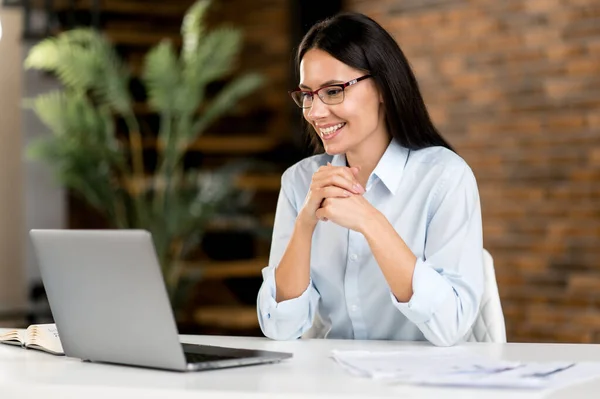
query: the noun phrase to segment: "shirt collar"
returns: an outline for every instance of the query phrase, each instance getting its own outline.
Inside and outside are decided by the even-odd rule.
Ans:
[[[409,150],[401,145],[393,138],[379,161],[372,174],[381,180],[391,193],[395,193],[399,186],[402,176],[403,171],[408,160]],[[334,166],[347,166],[346,158],[345,154],[338,154],[333,156],[331,163]]]

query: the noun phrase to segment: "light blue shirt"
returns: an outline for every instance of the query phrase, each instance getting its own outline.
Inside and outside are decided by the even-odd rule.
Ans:
[[[480,201],[475,177],[466,162],[455,153],[443,147],[432,147],[416,151],[408,150],[392,140],[367,182],[365,198],[386,217],[417,258],[412,282],[413,296],[407,303],[399,303],[392,293],[363,235],[330,222],[318,222],[313,235],[310,262],[310,282],[305,292],[296,298],[277,303],[274,271],[282,257],[292,233],[297,215],[304,203],[314,172],[329,161],[335,166],[346,166],[345,154],[333,156],[322,154],[304,159],[284,171],[276,212],[269,264],[262,272],[264,280],[257,298],[258,317],[262,331],[268,337],[279,340],[297,339],[310,330],[314,323],[321,331],[316,334],[325,338],[373,340],[428,340],[435,345],[448,346],[461,341],[470,330],[478,313],[483,289],[483,252]]]

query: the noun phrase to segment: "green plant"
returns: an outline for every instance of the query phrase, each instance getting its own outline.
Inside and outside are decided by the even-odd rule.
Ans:
[[[172,266],[190,242],[198,242],[207,222],[232,195],[234,178],[240,168],[227,167],[212,173],[203,173],[197,169],[183,168],[182,161],[190,146],[210,125],[229,111],[242,98],[257,89],[264,81],[258,74],[246,74],[233,79],[210,101],[205,96],[207,85],[230,74],[241,45],[241,34],[237,29],[222,27],[208,31],[203,21],[210,4],[209,0],[199,0],[189,9],[183,20],[181,28],[183,44],[179,55],[170,41],[164,41],[152,48],[146,55],[142,75],[150,106],[160,115],[160,126],[156,141],[158,163],[154,172],[147,172],[144,166],[143,137],[133,109],[129,84],[131,73],[106,37],[91,29],[74,29],[44,40],[32,48],[25,61],[25,67],[48,71],[57,75],[65,89],[43,94],[26,102],[53,134],[33,144],[29,151],[31,157],[48,163],[55,171],[61,183],[81,196],[92,206],[104,215],[114,228],[143,228],[151,231],[169,289],[172,294],[178,284]],[[125,141],[118,138],[116,125],[122,121],[126,128]]]

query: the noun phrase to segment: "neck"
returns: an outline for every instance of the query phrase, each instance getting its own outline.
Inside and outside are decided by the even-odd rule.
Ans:
[[[369,177],[385,152],[391,140],[391,136],[387,134],[380,135],[374,135],[364,142],[360,144],[346,153],[346,161],[350,167],[354,166],[361,167],[357,177],[360,184],[365,188]]]

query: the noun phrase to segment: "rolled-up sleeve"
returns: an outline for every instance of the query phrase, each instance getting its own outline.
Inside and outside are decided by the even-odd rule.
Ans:
[[[461,171],[448,171],[446,180],[442,182],[434,200],[427,230],[424,256],[416,262],[412,283],[413,295],[408,302],[400,304],[392,293],[391,300],[398,309],[421,330],[425,337],[432,343],[439,346],[449,346],[461,341],[469,331],[478,313],[484,284],[483,279],[483,249],[481,211],[479,195],[475,178],[470,168],[466,164]]]
[[[297,216],[297,212],[293,202],[293,188],[292,171],[288,169],[283,175],[276,211],[269,260],[269,265],[262,270],[263,282],[259,291],[257,301],[257,309],[259,324],[264,335],[272,339],[281,340],[288,340],[298,338],[311,327],[319,297],[319,295],[311,281],[306,289],[299,297],[276,303],[276,292],[275,271],[285,251],[291,236]]]

